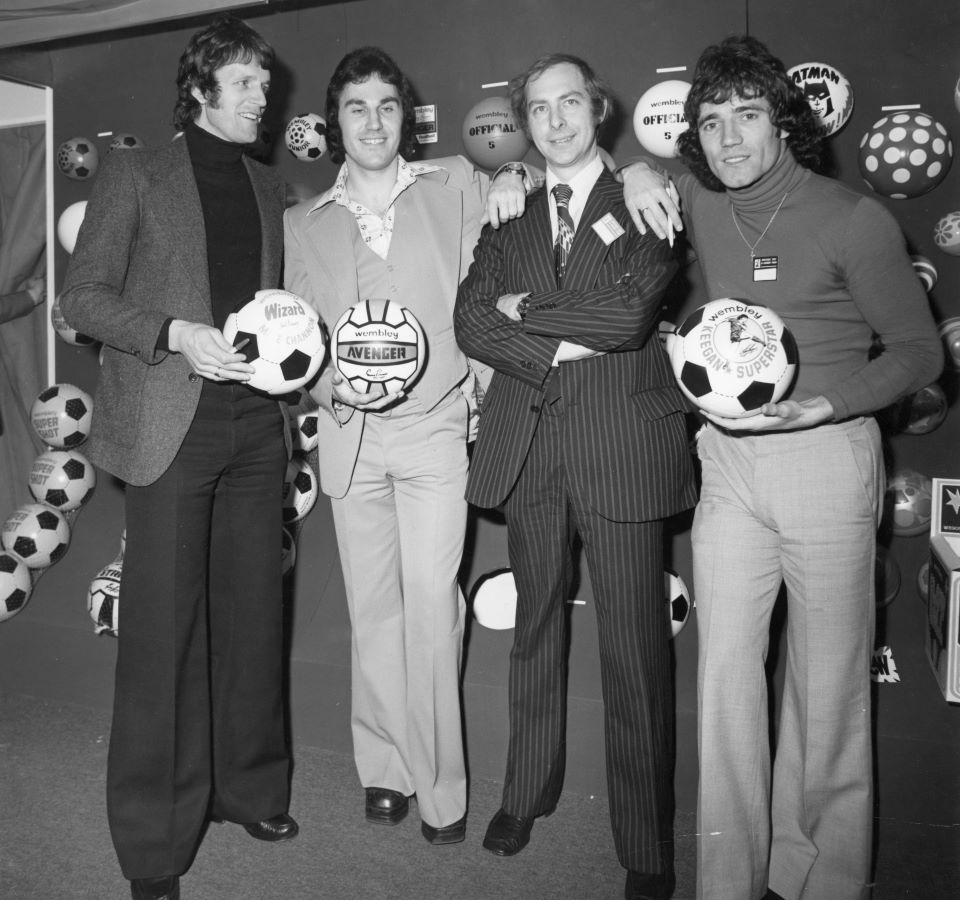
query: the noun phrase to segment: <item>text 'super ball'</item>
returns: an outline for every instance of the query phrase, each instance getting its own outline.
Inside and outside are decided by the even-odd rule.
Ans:
[[[397,303],[382,299],[372,299],[355,304],[346,310],[338,320],[331,336],[331,352],[334,365],[354,390],[360,393],[374,393],[379,396],[405,389],[413,383],[422,371],[426,355],[425,337],[420,324],[409,310]]]
[[[324,359],[326,344],[317,312],[298,296],[284,290],[260,290],[253,299],[228,316],[223,331],[225,337],[234,347],[243,344],[240,351],[255,370],[247,384],[254,389],[273,395],[290,393],[308,382],[319,371]]]
[[[712,301],[695,310],[681,325],[669,345],[671,365],[680,388],[693,403],[706,412],[729,418],[741,418],[758,414],[764,404],[782,399],[791,384],[797,367],[797,350],[795,340],[778,315],[767,307],[735,299],[724,298]]]

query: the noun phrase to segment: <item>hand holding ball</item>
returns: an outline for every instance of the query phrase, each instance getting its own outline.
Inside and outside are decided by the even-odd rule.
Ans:
[[[228,316],[223,331],[224,337],[242,353],[254,370],[247,384],[254,389],[273,395],[290,393],[310,381],[319,370],[324,360],[326,345],[318,313],[297,295],[281,290],[260,290],[253,299]]]
[[[379,397],[406,389],[416,380],[423,368],[426,358],[426,345],[424,333],[419,323],[409,310],[397,303],[383,299],[372,299],[350,306],[338,320],[331,336],[331,354],[337,370],[355,391]]]

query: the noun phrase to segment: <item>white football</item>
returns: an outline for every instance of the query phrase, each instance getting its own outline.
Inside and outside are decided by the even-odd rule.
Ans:
[[[372,393],[378,396],[406,389],[416,381],[426,361],[426,341],[423,330],[413,313],[398,303],[383,299],[370,299],[351,306],[343,312],[334,327],[331,336],[331,357],[336,368],[353,389],[360,393]]]
[[[29,503],[19,508],[4,522],[0,536],[3,548],[16,554],[31,569],[46,568],[55,563],[66,553],[70,540],[70,528],[64,515],[57,510],[40,503]]]
[[[665,598],[672,637],[676,637],[686,624],[692,606],[688,589],[681,576],[669,568],[664,568],[664,576]]]
[[[49,450],[36,458],[30,470],[28,487],[35,499],[39,502],[63,511],[76,510],[88,500],[96,485],[96,472],[92,464],[77,450]]]
[[[245,356],[247,361],[255,370],[247,384],[254,389],[273,395],[289,394],[312,379],[324,362],[326,343],[318,313],[297,295],[279,289],[258,291],[254,298],[228,316],[223,331],[225,338]]]
[[[38,436],[48,445],[55,448],[75,448],[84,442],[89,434],[92,421],[93,401],[89,394],[72,384],[62,383],[52,385],[44,390],[38,395],[31,408],[31,421]]]
[[[316,502],[318,493],[318,484],[316,475],[308,459],[300,453],[294,453],[287,465],[283,487],[283,501],[282,517],[285,525],[301,521],[312,509]]]
[[[759,414],[763,404],[780,400],[791,386],[799,360],[795,340],[778,315],[767,307],[737,299],[724,298],[709,302],[700,307],[683,321],[670,344],[670,359],[674,374],[682,391],[700,409],[721,417],[740,418]]]

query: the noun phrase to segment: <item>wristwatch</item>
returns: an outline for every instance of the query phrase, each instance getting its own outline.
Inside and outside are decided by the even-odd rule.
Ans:
[[[523,164],[519,162],[510,162],[501,166],[496,175],[499,175],[505,173],[517,174],[524,180],[526,176],[526,170]]]
[[[522,298],[517,304],[516,311],[521,321],[524,321],[529,305],[529,295]]]

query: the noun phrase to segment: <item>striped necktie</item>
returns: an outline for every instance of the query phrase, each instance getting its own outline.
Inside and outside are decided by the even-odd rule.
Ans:
[[[565,271],[570,248],[573,240],[575,230],[572,218],[569,211],[569,202],[572,195],[572,190],[568,184],[558,184],[553,187],[552,192],[556,203],[558,228],[554,249],[555,270],[558,287],[562,287],[563,278]]]

